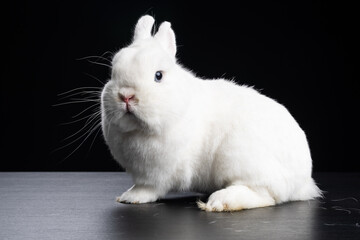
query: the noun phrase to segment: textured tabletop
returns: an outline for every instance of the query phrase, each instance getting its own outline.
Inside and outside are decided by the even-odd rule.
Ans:
[[[206,196],[193,193],[170,194],[164,199],[152,204],[134,205],[122,204],[115,202],[115,198],[132,185],[130,176],[124,173],[116,172],[21,172],[0,172],[0,239],[111,239],[252,239],[360,239],[360,173],[316,173],[314,177],[321,189],[326,191],[326,198],[316,201],[294,202],[266,208],[227,213],[211,213],[200,211],[196,206],[196,200],[200,198],[206,201]]]

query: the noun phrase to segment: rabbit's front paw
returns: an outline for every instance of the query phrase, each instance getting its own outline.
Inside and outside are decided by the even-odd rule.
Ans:
[[[128,190],[121,195],[121,196],[116,198],[116,201],[121,203],[138,204],[144,203],[155,202],[158,198],[159,197],[155,190],[151,188],[142,186],[134,186]]]

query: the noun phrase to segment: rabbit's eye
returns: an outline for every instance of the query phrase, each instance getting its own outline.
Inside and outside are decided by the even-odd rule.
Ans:
[[[161,82],[161,80],[163,76],[161,71],[157,71],[155,74],[155,76],[154,81],[157,82]]]

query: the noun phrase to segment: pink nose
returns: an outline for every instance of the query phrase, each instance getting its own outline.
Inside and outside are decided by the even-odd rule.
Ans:
[[[135,97],[135,95],[124,96],[120,94],[119,95],[120,99],[127,104],[128,104],[129,101]]]

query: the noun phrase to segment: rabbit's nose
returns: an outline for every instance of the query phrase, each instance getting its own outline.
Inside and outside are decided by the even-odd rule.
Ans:
[[[135,95],[123,95],[119,93],[119,99],[127,104],[129,103],[129,101],[135,98]]]

